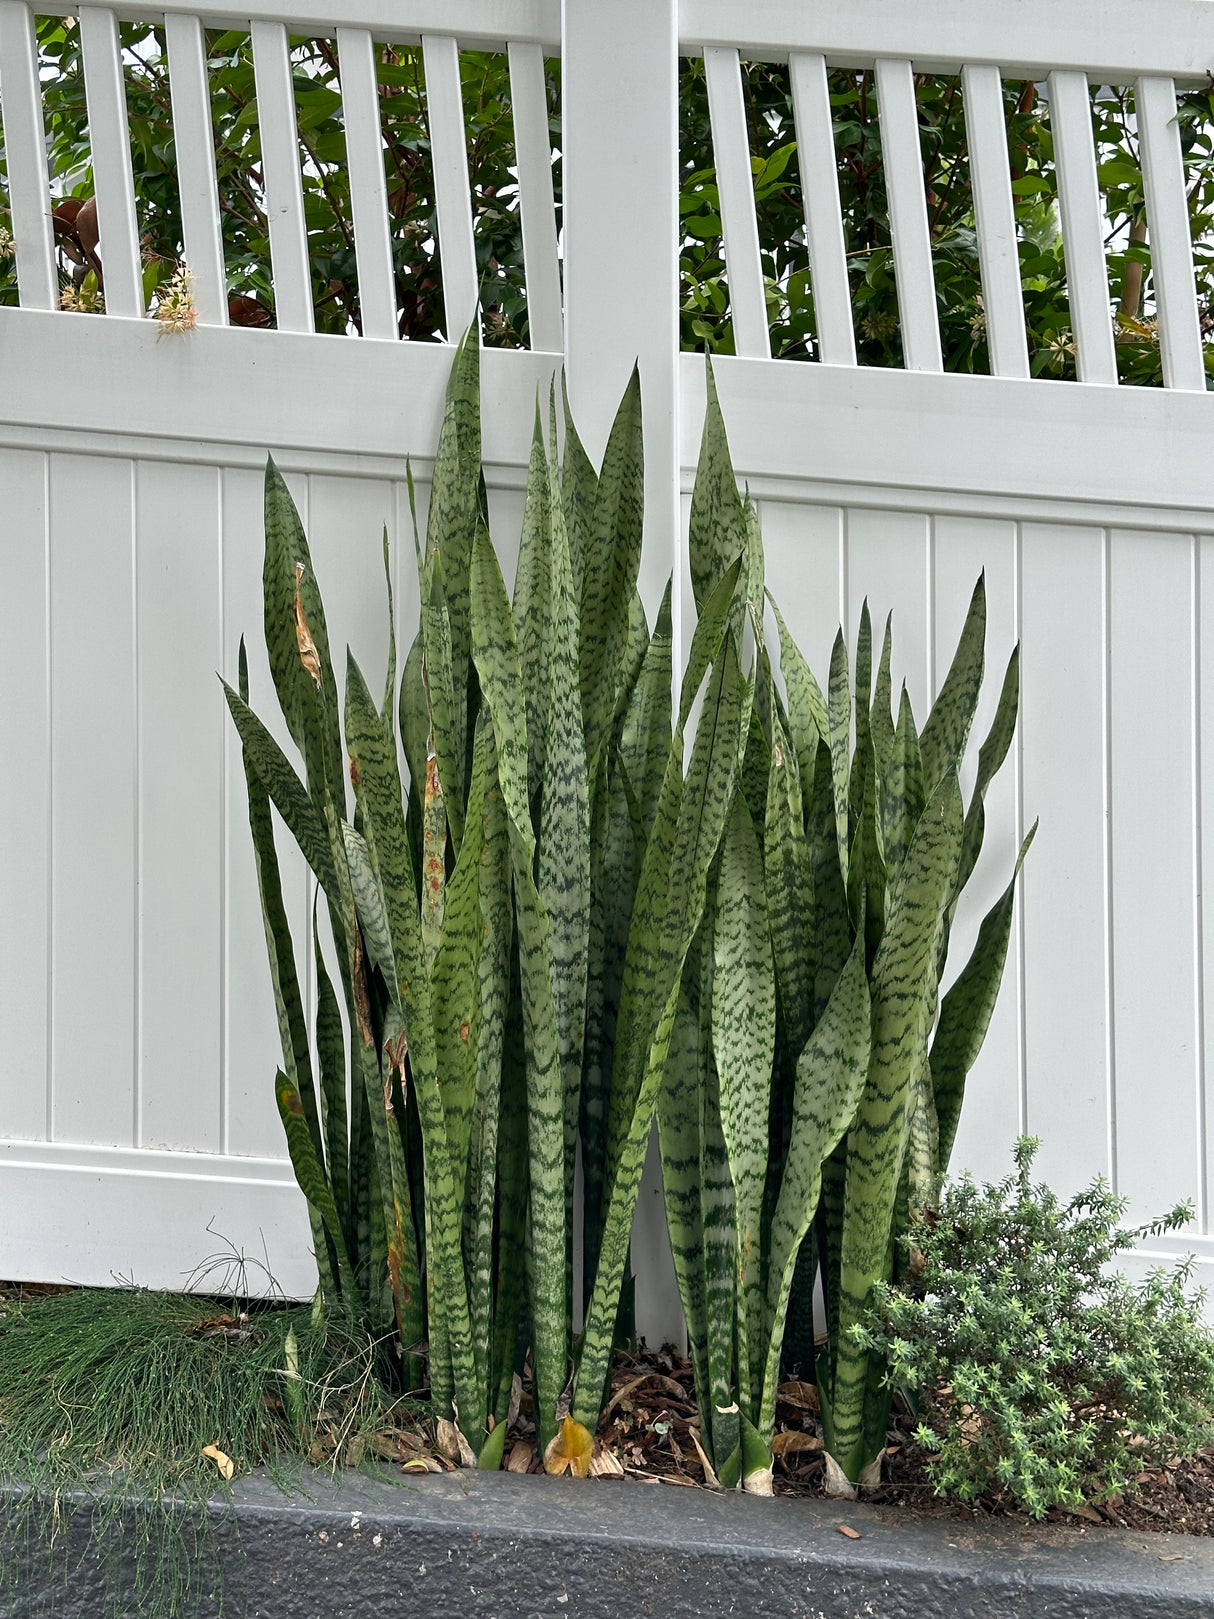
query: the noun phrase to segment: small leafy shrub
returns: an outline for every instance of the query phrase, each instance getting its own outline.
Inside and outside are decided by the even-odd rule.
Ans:
[[[912,1223],[907,1239],[912,1264],[902,1287],[879,1286],[867,1326],[856,1331],[859,1342],[888,1356],[891,1382],[925,1394],[918,1439],[933,1454],[928,1470],[938,1492],[972,1500],[985,1493],[1008,1496],[1033,1517],[1118,1493],[1147,1465],[1194,1452],[1214,1439],[1214,1336],[1201,1317],[1202,1293],[1186,1291],[1192,1262],[1153,1272],[1137,1287],[1108,1266],[1142,1237],[1175,1229],[1192,1216],[1186,1205],[1137,1230],[1120,1226],[1126,1203],[1100,1179],[1066,1203],[1030,1177],[1038,1141],[1026,1137],[1016,1145],[1016,1172],[998,1184],[980,1185],[968,1176],[947,1186],[938,1213],[924,1213]]]

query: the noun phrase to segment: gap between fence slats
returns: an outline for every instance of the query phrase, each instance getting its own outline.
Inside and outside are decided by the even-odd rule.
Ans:
[[[922,157],[913,74],[909,60],[877,60],[876,76],[882,154],[895,267],[895,278],[904,366],[911,371],[939,371],[943,369]]]
[[[422,39],[428,128],[431,144],[447,341],[456,343],[476,315],[479,297],[458,47],[455,38],[428,36]]]
[[[106,311],[114,316],[141,317],[145,311],[127,110],[117,21],[114,12],[104,7],[80,6],[79,21],[98,223],[100,236],[98,251],[103,270]]]
[[[204,34],[199,18],[169,13],[164,21],[170,74],[172,114],[185,259],[193,277],[192,289],[198,320],[205,325],[227,325],[227,287],[214,156],[214,143]]]
[[[1205,392],[1206,378],[1194,280],[1190,223],[1174,85],[1170,79],[1144,76],[1136,82],[1135,104],[1147,208],[1152,278],[1156,300],[1159,338],[1165,387]]]
[[[827,364],[856,365],[856,354],[827,69],[824,56],[819,53],[794,53],[789,59],[808,252],[819,358]]]
[[[262,163],[277,325],[279,329],[310,334],[314,329],[314,311],[304,213],[296,110],[286,27],[282,23],[255,20],[251,23],[258,125],[262,151]]]
[[[1064,254],[1072,330],[1076,346],[1078,375],[1081,381],[1114,385],[1118,382],[1104,242],[1106,223],[1098,181],[1088,80],[1082,72],[1055,72],[1049,75],[1049,120],[1053,137]]]
[[[530,348],[539,351],[561,353],[564,343],[552,169],[552,144],[548,118],[543,49],[540,45],[511,43],[508,48],[512,114],[519,187]]]
[[[705,51],[704,62],[719,195],[735,354],[751,358],[770,358],[770,338],[759,246],[750,147],[743,96],[739,55],[736,49],[718,48]]]
[[[995,376],[1029,378],[1030,371],[1000,69],[987,65],[966,65],[962,71],[963,101],[972,193],[978,241],[983,303],[991,371]]]
[[[47,310],[57,307],[58,297],[47,175],[45,133],[32,12],[21,0],[0,0],[0,102],[2,106],[8,194],[15,243],[19,295],[22,307]]]
[[[341,95],[358,276],[358,295],[363,337],[393,340],[399,336],[389,223],[374,44],[367,30],[338,28],[336,34],[339,55]]]

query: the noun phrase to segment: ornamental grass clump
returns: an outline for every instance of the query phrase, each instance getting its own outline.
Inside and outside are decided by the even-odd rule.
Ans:
[[[853,1330],[857,1344],[888,1359],[890,1382],[922,1395],[919,1442],[931,1453],[927,1469],[937,1491],[971,1501],[984,1494],[1006,1497],[1038,1519],[1052,1508],[1072,1509],[1130,1488],[1144,1468],[1193,1454],[1214,1440],[1214,1335],[1202,1318],[1202,1292],[1188,1289],[1192,1260],[1152,1272],[1138,1286],[1108,1267],[1143,1238],[1179,1228],[1193,1215],[1186,1204],[1136,1230],[1120,1225],[1126,1205],[1101,1178],[1067,1202],[1030,1178],[1037,1140],[1024,1137],[1015,1148],[1016,1171],[1000,1183],[979,1185],[968,1175],[946,1187],[938,1213],[915,1218],[904,1242],[911,1262],[899,1287],[877,1286],[867,1324]]]

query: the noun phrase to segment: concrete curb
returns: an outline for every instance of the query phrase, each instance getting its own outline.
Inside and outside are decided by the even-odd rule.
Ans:
[[[1214,1540],[1091,1529],[914,1520],[910,1512],[807,1500],[763,1500],[630,1482],[576,1484],[567,1480],[470,1473],[388,1481],[306,1472],[288,1496],[264,1478],[245,1479],[235,1490],[235,1513],[215,1508],[216,1552],[223,1565],[227,1619],[561,1619],[621,1619],[631,1615],[689,1619],[734,1615],[757,1619],[1135,1619],[1185,1619],[1214,1614]],[[32,1570],[0,1594],[3,1619],[93,1619],[112,1612],[135,1615],[128,1566],[123,1567],[124,1594],[115,1608],[102,1559],[90,1554],[82,1563],[83,1514],[69,1530],[74,1572],[49,1584]],[[200,1618],[218,1613],[216,1600],[203,1593],[189,1610]],[[843,1523],[860,1531],[856,1540],[838,1532]]]

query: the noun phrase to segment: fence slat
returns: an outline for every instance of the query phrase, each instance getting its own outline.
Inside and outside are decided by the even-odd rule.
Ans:
[[[1171,79],[1149,76],[1136,81],[1135,104],[1146,197],[1151,255],[1151,271],[1157,307],[1159,337],[1165,386],[1205,392],[1206,379],[1194,281],[1191,234],[1174,85]]]
[[[2,105],[8,193],[15,242],[19,296],[22,307],[48,310],[58,306],[58,279],[55,269],[49,195],[45,134],[32,12],[22,0],[0,0],[0,101]]]
[[[363,337],[393,340],[399,336],[388,211],[374,46],[371,34],[363,29],[337,28],[336,35],[340,67],[340,82],[358,275],[359,304]]]
[[[943,369],[922,157],[912,68],[908,60],[877,60],[876,73],[881,140],[894,259],[903,356],[906,368],[915,371],[939,371]]]
[[[771,350],[758,238],[750,147],[743,97],[739,54],[736,49],[718,48],[705,51],[704,62],[719,196],[735,353],[739,356],[769,358]]]
[[[286,27],[283,23],[254,20],[251,25],[258,123],[260,134],[277,326],[281,330],[310,333],[314,330],[314,312],[304,216],[297,120]]]
[[[476,319],[479,298],[458,49],[455,38],[427,36],[422,39],[428,127],[431,141],[447,341],[456,343],[467,326]]]
[[[962,71],[963,99],[971,183],[977,229],[985,319],[992,375],[1027,379],[1030,374],[1001,76],[996,66],[967,64]]]
[[[856,355],[852,314],[826,62],[821,53],[793,53],[790,62],[799,165],[802,184],[808,252],[820,360],[829,364],[856,365]]]
[[[182,218],[185,260],[193,276],[192,290],[199,322],[208,325],[227,325],[227,285],[214,157],[214,141],[203,29],[199,18],[169,13],[165,20],[166,42],[169,61],[174,140]]]
[[[138,318],[145,313],[125,88],[116,15],[108,8],[80,6],[79,23],[100,240],[98,254],[103,268],[106,311],[110,314]]]
[[[564,344],[551,154],[552,144],[548,120],[543,48],[539,44],[509,44],[508,49],[512,113],[519,186],[530,347],[538,351],[562,353]]]
[[[1105,219],[1098,183],[1088,80],[1082,72],[1053,72],[1049,76],[1049,118],[1053,138],[1071,324],[1077,351],[1077,371],[1081,381],[1115,385],[1118,381],[1104,244]]]

